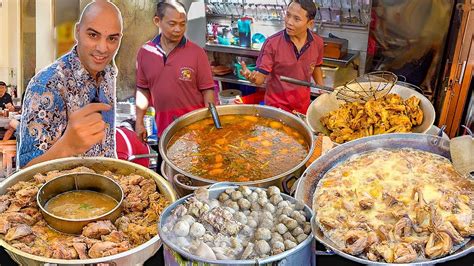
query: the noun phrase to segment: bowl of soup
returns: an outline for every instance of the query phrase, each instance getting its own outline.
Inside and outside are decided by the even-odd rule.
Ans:
[[[287,192],[289,180],[297,179],[304,170],[304,165],[311,155],[313,150],[313,137],[311,131],[303,121],[291,113],[270,106],[252,105],[227,105],[217,107],[222,129],[215,128],[208,109],[200,109],[187,114],[174,121],[161,135],[159,149],[166,166],[161,168],[167,171],[163,174],[172,179],[176,186],[181,186],[183,175],[186,180],[186,187],[203,186],[218,182],[229,182],[248,185],[265,187],[276,185]]]
[[[120,216],[122,203],[124,194],[120,185],[114,180],[103,175],[83,172],[85,173],[72,173],[59,176],[45,183],[39,190],[37,194],[37,203],[45,219],[49,226],[58,231],[70,234],[81,234],[84,226],[91,222],[101,220],[109,220],[113,222]]]

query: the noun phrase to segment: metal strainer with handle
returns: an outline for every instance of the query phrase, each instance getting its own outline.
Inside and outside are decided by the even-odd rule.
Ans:
[[[280,80],[297,85],[307,86],[311,88],[314,88],[328,92],[334,92],[337,98],[341,100],[352,102],[358,101],[359,102],[365,102],[371,99],[377,99],[382,97],[389,93],[392,88],[397,82],[398,78],[394,73],[387,71],[377,71],[365,74],[354,79],[345,84],[334,89],[330,87],[323,86],[308,82],[284,76],[280,76]]]
[[[357,101],[362,102],[366,102],[369,100],[373,100],[381,98],[390,92],[390,91],[396,83],[398,79],[397,75],[391,72],[387,71],[378,71],[365,74],[356,78],[342,86],[335,88],[336,95],[339,99],[351,102]]]

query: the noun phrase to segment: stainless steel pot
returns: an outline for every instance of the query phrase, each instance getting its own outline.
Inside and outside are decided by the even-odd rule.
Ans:
[[[34,175],[38,173],[44,173],[55,170],[69,170],[80,166],[84,166],[99,172],[108,170],[114,173],[125,175],[132,174],[142,175],[146,178],[151,178],[155,180],[159,191],[162,194],[171,202],[176,201],[176,194],[169,183],[163,177],[149,169],[134,163],[116,159],[99,157],[83,158],[74,157],[54,160],[41,163],[27,168],[12,175],[0,184],[0,195],[5,194],[8,188],[21,181],[26,181],[31,180]],[[54,259],[33,255],[22,251],[13,247],[0,238],[0,245],[4,247],[9,255],[20,265],[87,265],[103,263],[110,265],[141,265],[158,251],[161,246],[160,236],[156,234],[153,238],[141,245],[125,252],[110,256],[95,259],[79,260],[68,260]]]
[[[338,146],[333,149],[313,162],[306,170],[299,181],[296,190],[295,198],[304,202],[312,208],[313,196],[319,181],[330,169],[354,155],[380,148],[392,149],[403,148],[410,148],[430,152],[450,159],[449,140],[444,139],[436,136],[423,134],[410,133],[402,134],[390,134],[378,135],[354,140]],[[325,237],[321,230],[317,226],[313,226],[313,233],[316,239],[339,255],[351,260],[364,264],[387,265],[387,263],[374,262],[347,254],[340,250],[329,238]],[[467,244],[450,255],[437,259],[415,263],[419,265],[426,265],[439,263],[458,258],[466,255],[474,251],[474,240],[471,238]]]
[[[288,182],[293,179],[298,179],[305,169],[305,164],[312,155],[314,148],[313,134],[304,121],[290,113],[270,106],[238,104],[240,105],[225,105],[216,107],[219,115],[257,115],[274,119],[294,128],[303,136],[309,147],[308,155],[296,166],[288,171],[272,177],[260,180],[248,182],[235,182],[235,184],[252,186],[267,187],[274,185],[279,187],[286,192],[289,192],[288,186]],[[167,155],[167,147],[170,140],[179,130],[188,125],[203,119],[211,117],[207,109],[203,108],[189,113],[179,118],[166,128],[160,139],[159,146],[159,151],[165,163],[162,167],[166,171],[161,173],[166,176],[169,180],[173,180],[177,174],[183,174],[187,179],[187,188],[174,183],[175,186],[180,188],[186,194],[180,194],[183,196],[192,192],[189,188],[210,185],[219,181],[204,178],[194,175],[179,168],[170,161]]]
[[[170,216],[172,211],[178,206],[182,204],[193,195],[189,195],[180,199],[169,206],[162,213],[159,224],[159,230],[161,238],[164,243],[165,261],[165,265],[240,265],[316,265],[315,254],[313,251],[314,239],[311,233],[303,242],[302,242],[292,249],[279,254],[262,259],[248,260],[208,260],[189,253],[183,250],[177,245],[172,242],[165,234],[161,233],[161,230],[165,224],[166,220]],[[237,188],[238,186],[227,183],[215,183],[209,187],[209,198],[215,199],[228,188]],[[304,210],[308,218],[313,216],[312,210],[308,206],[304,206]],[[293,203],[297,201],[292,197],[282,193],[281,195],[284,199]],[[255,190],[257,187],[250,187],[251,190]]]
[[[194,180],[176,171],[169,165],[163,160],[161,164],[160,170],[163,176],[167,178],[174,188],[178,195],[182,197],[192,193],[197,189],[201,187],[209,187],[213,183],[203,182],[198,180]]]

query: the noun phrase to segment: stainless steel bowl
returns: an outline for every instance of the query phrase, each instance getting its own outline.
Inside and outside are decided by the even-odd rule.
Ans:
[[[70,157],[44,162],[24,169],[14,174],[4,181],[0,183],[0,195],[6,194],[8,188],[21,181],[28,181],[32,179],[35,174],[40,173],[44,174],[50,171],[57,170],[61,171],[71,169],[82,166],[87,167],[97,172],[102,172],[108,170],[116,174],[126,175],[133,174],[137,174],[147,178],[152,178],[156,182],[159,192],[167,198],[171,203],[177,200],[176,194],[171,185],[165,179],[155,172],[140,165],[125,161],[110,158],[96,157],[81,158],[79,157]],[[55,259],[37,256],[24,252],[14,247],[0,239],[0,245],[4,247],[11,258],[21,265],[66,265],[87,265],[105,263],[105,265],[141,265],[158,251],[161,246],[161,240],[158,234],[146,242],[141,245],[127,251],[114,255],[95,259],[79,260],[71,260]]]
[[[61,232],[69,234],[81,234],[83,227],[91,222],[101,220],[110,220],[113,222],[120,216],[122,209],[121,207],[124,194],[120,185],[115,181],[110,178],[103,175],[90,173],[71,173],[54,178],[43,185],[39,190],[37,194],[37,202],[44,218],[48,225]],[[87,190],[105,194],[116,200],[117,204],[113,209],[99,216],[95,217],[80,219],[70,219],[58,216],[51,213],[46,209],[46,205],[49,200],[60,194],[75,190]]]
[[[394,93],[400,95],[401,98],[406,99],[411,98],[409,97],[414,96],[420,99],[420,107],[424,114],[423,121],[421,125],[412,128],[412,133],[424,133],[428,132],[433,125],[435,120],[436,115],[435,110],[432,103],[422,94],[418,92],[407,84],[403,83],[396,83],[392,88],[389,93]],[[313,132],[318,133],[316,129],[322,127],[317,125],[322,123],[318,120],[316,115],[319,111],[319,107],[315,105],[316,101],[313,101],[307,110],[306,117],[306,122],[309,126]]]
[[[294,128],[303,136],[309,147],[308,155],[297,165],[291,169],[285,172],[275,176],[259,180],[247,182],[234,182],[240,185],[267,187],[274,185],[279,187],[286,192],[289,192],[287,184],[291,179],[298,179],[305,169],[305,164],[312,155],[314,148],[314,144],[313,135],[310,129],[303,120],[290,113],[274,107],[257,105],[238,104],[240,105],[225,105],[216,107],[219,115],[256,115],[269,118],[274,119]],[[162,169],[166,169],[166,173],[162,172],[169,180],[173,180],[176,175],[180,174],[186,177],[186,186],[193,187],[204,186],[219,182],[220,181],[208,179],[194,175],[181,169],[172,163],[167,154],[168,144],[175,133],[184,127],[200,120],[211,117],[208,109],[204,108],[196,110],[185,115],[176,120],[165,129],[160,139],[159,146],[159,151],[166,165],[162,166]],[[185,191],[190,194],[193,190],[187,190],[182,187],[182,191]],[[181,185],[175,183],[174,185]]]

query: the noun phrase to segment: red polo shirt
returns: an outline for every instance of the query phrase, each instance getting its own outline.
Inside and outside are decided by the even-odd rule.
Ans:
[[[191,111],[205,106],[202,94],[203,90],[214,89],[214,82],[212,77],[211,68],[206,53],[202,48],[183,37],[179,45],[166,55],[160,44],[160,34],[151,41],[142,46],[137,55],[137,63],[136,86],[141,89],[145,89],[150,90],[152,98],[152,103],[155,109],[158,134],[160,137],[164,129],[177,118]]]
[[[294,110],[305,114],[310,102],[310,88],[280,81],[279,76],[285,76],[310,82],[314,68],[322,65],[323,61],[323,50],[324,46],[322,38],[308,30],[307,40],[305,44],[299,52],[284,29],[268,38],[263,45],[259,56],[257,60],[257,71],[267,75],[266,84],[265,103],[291,112]]]

